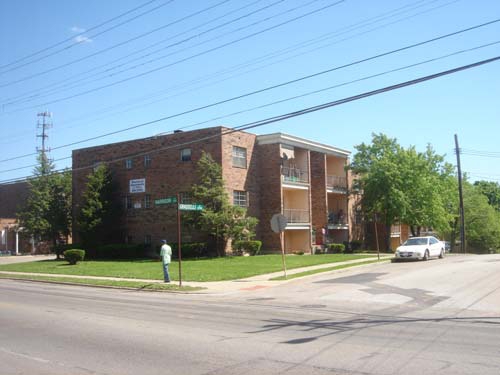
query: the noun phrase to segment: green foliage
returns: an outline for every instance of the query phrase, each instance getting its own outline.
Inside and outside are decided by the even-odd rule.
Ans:
[[[85,252],[84,250],[76,249],[72,249],[64,251],[64,257],[67,262],[71,265],[74,265],[83,260],[85,256]]]
[[[500,248],[500,214],[494,207],[490,205],[487,196],[483,194],[481,187],[472,185],[468,182],[464,182],[463,187],[464,208],[465,228],[465,232],[468,250],[479,252],[489,252],[491,248],[494,251]]]
[[[233,248],[239,253],[241,253],[246,252],[253,256],[259,254],[262,246],[262,242],[261,241],[253,240],[238,240],[233,243]]]
[[[358,240],[353,240],[352,242],[351,240],[350,246],[353,252],[360,250],[363,244],[362,241]]]
[[[255,234],[255,228],[258,222],[256,218],[247,216],[246,209],[236,206],[230,205],[228,194],[225,188],[223,179],[221,166],[213,160],[210,154],[203,152],[197,166],[200,183],[193,186],[192,191],[192,196],[196,202],[204,204],[204,210],[194,217],[194,221],[200,229],[210,235],[218,241],[222,241],[225,249],[229,240],[251,239]]]
[[[66,171],[59,173],[53,173],[54,166],[43,152],[38,155],[38,164],[35,168],[33,178],[29,180],[29,193],[26,204],[18,214],[20,225],[24,228],[26,233],[35,237],[35,239],[42,241],[51,241],[54,247],[61,236],[67,237],[71,231],[72,217],[71,219],[72,202],[71,171]]]
[[[409,225],[417,236],[422,226],[430,227],[439,232],[445,232],[450,230],[456,213],[457,189],[452,165],[444,163],[444,157],[436,154],[429,145],[424,153],[417,152],[414,147],[402,148],[396,141],[382,134],[373,134],[371,145],[363,144],[356,146],[357,152],[350,167],[355,176],[353,189],[362,192],[362,207],[366,216],[371,219],[375,217],[388,228],[394,223],[399,222]],[[390,232],[388,229],[385,240],[387,250],[390,245]]]
[[[197,242],[195,243],[182,243],[181,255],[183,259],[186,258],[201,258],[209,256],[207,242]],[[170,245],[172,249],[172,256],[174,259],[178,258],[178,243],[173,243],[168,245]],[[158,252],[159,255],[159,249]]]
[[[345,246],[344,244],[336,243],[330,243],[332,244],[328,244],[328,252],[331,253],[335,254],[342,253],[344,252],[346,247]]]
[[[500,185],[498,182],[486,181],[475,181],[474,185],[480,192],[488,198],[489,205],[494,207],[498,211],[500,211]]]
[[[111,174],[106,166],[100,164],[88,177],[86,189],[83,195],[83,201],[78,220],[78,230],[83,244],[87,247],[92,247],[102,244],[111,244],[120,240],[119,224],[121,215],[121,206],[118,200],[117,190],[113,182]]]
[[[147,249],[144,244],[107,244],[105,245],[97,245],[91,246],[87,248],[87,259],[139,259],[146,258],[147,254],[146,255]]]

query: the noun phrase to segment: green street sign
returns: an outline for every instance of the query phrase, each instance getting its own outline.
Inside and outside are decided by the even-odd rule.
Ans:
[[[154,200],[155,204],[156,205],[174,204],[177,203],[177,198],[176,196],[172,196],[170,197]]]
[[[195,211],[199,211],[203,210],[204,206],[203,204],[179,204],[179,209],[182,210]]]

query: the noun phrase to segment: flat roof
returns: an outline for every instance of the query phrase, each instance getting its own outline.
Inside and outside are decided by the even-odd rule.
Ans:
[[[352,153],[346,150],[327,145],[310,140],[282,133],[273,133],[271,134],[266,134],[257,136],[257,142],[262,145],[267,144],[273,144],[277,143],[289,145],[298,147],[331,155],[338,156],[347,157]]]

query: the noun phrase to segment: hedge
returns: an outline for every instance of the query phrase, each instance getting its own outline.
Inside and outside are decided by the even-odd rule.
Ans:
[[[343,244],[337,243],[333,243],[328,245],[328,252],[331,253],[343,253],[345,250],[345,245]]]
[[[262,242],[256,240],[252,241],[238,240],[240,241],[235,241],[233,244],[233,248],[235,249],[237,253],[240,253],[247,252],[252,255],[258,255],[260,252],[262,246]]]
[[[65,260],[71,265],[74,265],[83,260],[85,256],[85,250],[77,249],[70,249],[63,252]]]

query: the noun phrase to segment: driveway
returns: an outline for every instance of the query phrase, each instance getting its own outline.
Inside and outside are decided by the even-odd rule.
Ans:
[[[48,254],[50,255],[29,255],[7,256],[0,256],[0,265],[2,264],[6,264],[19,263],[36,261],[43,260],[51,260],[56,258],[56,256],[52,254]]]

